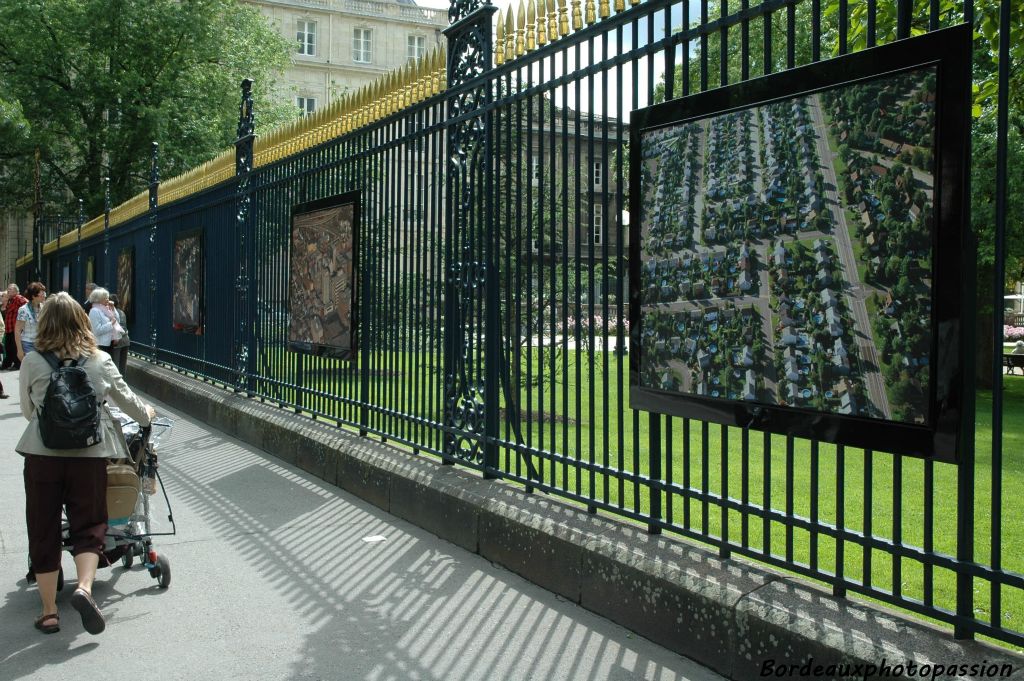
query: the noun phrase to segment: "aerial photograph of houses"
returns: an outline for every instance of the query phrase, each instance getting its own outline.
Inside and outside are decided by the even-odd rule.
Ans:
[[[915,423],[927,421],[930,370],[936,73],[931,66],[811,94],[641,132],[641,197],[641,387],[664,391]]]

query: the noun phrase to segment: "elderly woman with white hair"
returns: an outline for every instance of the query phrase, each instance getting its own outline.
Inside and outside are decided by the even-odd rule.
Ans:
[[[120,324],[115,308],[110,302],[108,289],[97,287],[91,293],[89,299],[91,306],[88,314],[92,329],[98,349],[110,354],[116,363],[117,359],[117,350],[116,346],[124,331]]]

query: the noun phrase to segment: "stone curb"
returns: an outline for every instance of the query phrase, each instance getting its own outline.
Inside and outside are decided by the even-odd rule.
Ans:
[[[612,518],[590,514],[548,497],[529,494],[498,481],[485,480],[470,471],[424,459],[214,386],[181,373],[132,358],[127,372],[131,384],[174,408],[270,454],[469,551],[474,552],[571,601],[737,681],[764,678],[901,678],[933,678],[912,673],[907,664],[966,667],[935,678],[1006,678],[1024,681],[1024,656],[982,643],[953,640],[950,633],[889,611],[834,597],[807,583],[746,562],[720,559],[716,552],[657,535]],[[990,674],[993,665],[1003,672],[1009,664],[1010,676]]]

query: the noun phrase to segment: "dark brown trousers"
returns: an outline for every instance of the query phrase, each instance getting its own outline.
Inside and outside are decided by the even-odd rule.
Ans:
[[[73,556],[88,551],[103,556],[107,526],[106,488],[107,480],[107,460],[103,458],[59,457],[26,455],[24,468],[29,554],[35,573],[55,572],[60,566],[62,546],[62,508],[66,507]]]

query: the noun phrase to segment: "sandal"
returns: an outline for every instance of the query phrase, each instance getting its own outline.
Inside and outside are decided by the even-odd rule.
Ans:
[[[105,627],[105,621],[98,607],[90,594],[82,589],[76,589],[71,598],[71,605],[80,613],[83,626],[88,633],[95,635],[104,631]]]
[[[34,623],[35,628],[45,634],[50,634],[60,632],[59,613],[53,613],[51,614],[44,614],[39,616]],[[55,623],[47,624],[43,623],[49,620],[55,620]]]

